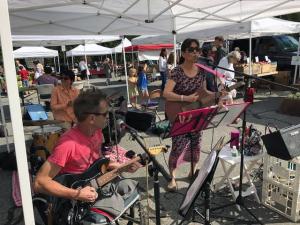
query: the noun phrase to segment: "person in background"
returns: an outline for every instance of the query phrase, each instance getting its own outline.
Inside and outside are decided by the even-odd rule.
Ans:
[[[44,66],[38,61],[40,60],[37,60],[33,61],[34,66],[34,70],[35,76],[34,75],[35,80],[39,78],[39,77],[43,75],[44,71]]]
[[[24,66],[20,65],[22,66],[19,66],[19,70],[18,75],[20,75],[23,87],[29,87],[29,73]]]
[[[218,99],[217,93],[207,91],[204,71],[195,65],[199,57],[199,42],[195,39],[185,39],[181,46],[181,55],[179,65],[172,70],[164,91],[163,95],[166,99],[167,103],[178,102],[183,102],[190,103],[202,100],[207,105],[212,105],[217,103]],[[180,135],[172,138],[172,149],[169,158],[169,168],[172,179],[166,188],[170,191],[175,191],[177,188],[175,177],[175,171],[178,166],[184,162],[188,162],[193,163],[193,168],[196,169],[196,164],[200,158],[200,145],[202,134],[201,132],[191,134],[191,137],[186,135]],[[169,117],[174,117],[178,112],[170,111]],[[192,177],[195,171],[190,170],[188,177]],[[175,121],[171,121],[172,124]]]
[[[104,62],[103,68],[105,73],[106,79],[106,85],[110,85],[111,83],[110,79],[111,77],[111,70],[110,59],[108,58],[106,58]]]
[[[174,54],[175,53],[171,52],[168,57],[167,62],[167,68],[168,76],[169,78],[171,70],[175,67],[175,59]]]
[[[88,68],[87,63],[84,58],[83,56],[80,61],[78,66],[80,71],[80,76],[81,80],[83,80],[87,78],[87,75],[89,75],[88,72]]]
[[[137,83],[138,79],[137,74],[137,70],[135,68],[131,68],[129,71],[129,76],[128,80],[129,88],[129,96],[131,105],[136,108],[137,106],[137,98],[139,94],[138,92]]]
[[[17,74],[18,73],[20,69],[19,68],[20,66],[24,66],[19,62],[21,61],[17,60],[15,62],[16,70]]]
[[[168,70],[167,65],[167,50],[164,48],[162,48],[160,53],[159,62],[159,70],[161,78],[162,84],[161,83],[161,88],[162,92],[164,90],[167,78],[167,74]]]
[[[36,81],[38,85],[49,84],[53,84],[55,87],[58,83],[58,79],[54,77],[50,74],[52,74],[52,68],[49,66],[45,66],[44,70],[44,74],[37,79]]]
[[[224,48],[224,40],[223,36],[217,36],[215,37],[214,46],[216,47],[216,51],[214,61],[215,65],[218,65],[221,59],[226,56],[226,52]]]
[[[234,66],[234,65],[238,63],[241,59],[241,54],[237,51],[232,51],[226,56],[221,59],[218,65],[219,66],[233,71],[228,71],[223,69],[217,68],[217,71],[225,75],[224,80],[221,81],[221,88],[225,87],[224,86],[224,85],[229,87],[235,84],[234,77],[235,79]],[[235,89],[231,91],[230,91],[228,95],[222,98],[222,100],[226,101],[227,104],[233,104],[233,98],[236,97],[236,91]]]
[[[144,64],[140,64],[138,68],[138,81],[137,85],[139,90],[141,94],[142,100],[142,104],[147,102],[149,98],[148,85],[147,75],[146,74],[147,65],[146,63]]]
[[[213,69],[214,59],[212,53],[212,49],[208,46],[203,48],[202,47],[201,53],[202,59],[201,56],[198,60],[198,63]],[[206,89],[212,92],[216,92],[218,91],[217,82],[217,77],[213,74],[210,73],[206,71],[204,71],[206,80]],[[205,58],[207,59],[204,59]]]
[[[7,93],[6,88],[5,73],[4,68],[2,63],[0,63],[0,80],[1,90],[1,94],[6,95]]]
[[[54,88],[51,95],[51,101],[50,105],[53,113],[53,116],[55,120],[59,120],[64,122],[64,123],[60,125],[65,129],[69,129],[76,121],[76,120],[73,109],[73,103],[79,93],[79,90],[73,87],[72,86],[72,82],[73,83],[75,79],[75,75],[73,71],[71,70],[67,70],[62,72],[62,76],[61,78],[62,84],[55,87]]]

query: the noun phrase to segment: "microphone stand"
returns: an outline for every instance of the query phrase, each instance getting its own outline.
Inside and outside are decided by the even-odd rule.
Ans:
[[[244,145],[246,126],[246,109],[243,114],[242,133],[242,138],[240,144],[241,148],[240,149],[241,158],[240,167],[239,188],[238,197],[237,197],[235,202],[222,206],[211,209],[214,210],[212,211],[216,210],[237,204],[243,208],[255,219],[257,223],[262,224],[264,224],[246,207],[242,193],[243,174],[244,166]],[[207,59],[207,64],[216,68],[222,69],[239,75],[245,79],[244,94],[244,98],[245,102],[248,98],[247,93],[247,88],[249,87],[250,83],[250,79],[262,81],[267,83],[283,87],[288,90],[295,91],[299,91],[299,89],[285,85],[274,82],[258,77],[240,72],[239,72],[222,67],[219,66],[212,63],[211,60]]]
[[[168,182],[171,181],[172,178],[170,176],[165,170],[159,163],[153,155],[151,155],[151,154],[146,147],[142,142],[136,132],[129,127],[127,126],[126,128],[131,135],[133,139],[137,141],[139,145],[140,145],[147,155],[150,162],[152,162],[152,167],[154,187],[155,210],[156,218],[156,225],[161,225],[160,216],[160,188],[158,176],[159,172],[163,175],[163,176]]]

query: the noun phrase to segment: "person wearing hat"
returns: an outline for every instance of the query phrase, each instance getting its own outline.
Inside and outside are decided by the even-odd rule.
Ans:
[[[75,75],[73,71],[71,70],[67,70],[62,72],[61,83],[61,85],[56,86],[53,90],[51,96],[51,104],[50,104],[53,114],[53,116],[55,120],[59,120],[64,122],[61,126],[65,129],[69,129],[76,121],[76,120],[73,109],[73,102],[77,97],[79,94],[79,90],[73,87],[72,86],[72,82],[73,83],[75,79]]]

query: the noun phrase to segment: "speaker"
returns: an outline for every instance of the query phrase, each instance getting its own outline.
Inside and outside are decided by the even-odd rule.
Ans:
[[[300,156],[300,124],[296,125],[281,129],[275,132],[265,135],[262,136],[262,139],[265,146],[268,154],[277,158],[285,160],[289,160],[294,158],[295,157]]]
[[[155,115],[154,113],[144,112],[136,110],[131,110],[127,112],[125,119],[127,124],[137,130],[141,131],[145,131],[149,129],[155,122]]]
[[[45,111],[44,107],[40,104],[32,104],[30,105],[26,105],[25,108],[25,113],[23,118],[27,120],[37,121],[40,120],[47,120],[48,118],[48,116],[46,112]]]

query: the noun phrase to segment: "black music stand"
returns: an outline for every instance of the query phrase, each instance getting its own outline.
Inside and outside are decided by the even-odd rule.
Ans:
[[[216,170],[219,160],[218,155],[220,151],[226,143],[224,145],[224,137],[221,137],[211,151],[208,156],[205,160],[195,179],[189,187],[178,211],[181,216],[185,218],[179,223],[182,224],[186,221],[189,222],[190,218],[194,216],[195,213],[204,219],[204,225],[210,225],[210,186]],[[204,216],[200,213],[197,207],[194,207],[196,201],[198,197],[201,192],[204,192],[205,198],[204,207]]]
[[[218,112],[218,107],[207,107],[205,108],[199,109],[178,113],[174,122],[171,128],[170,135],[168,136],[173,137],[181,135],[187,135],[187,137],[189,137],[191,142],[190,146],[191,158],[191,166],[192,178],[194,174],[193,155],[193,150],[195,146],[193,146],[193,134],[198,133],[206,129],[210,124],[210,122],[213,118]]]

